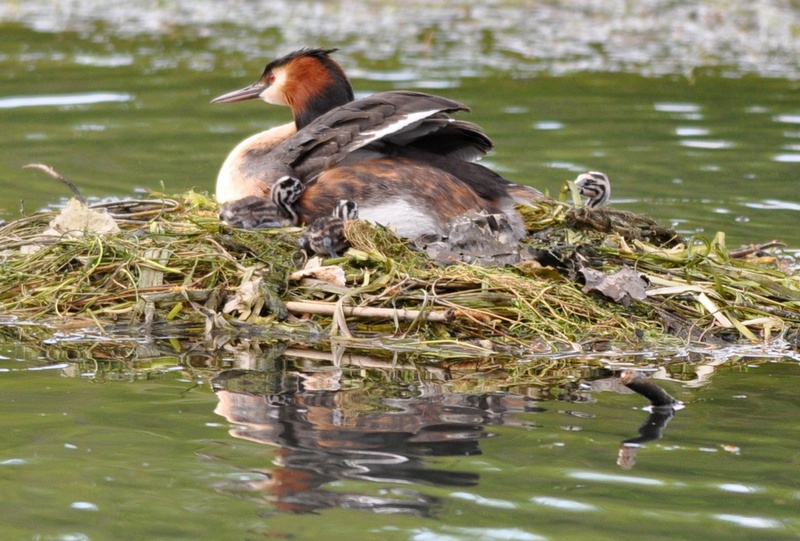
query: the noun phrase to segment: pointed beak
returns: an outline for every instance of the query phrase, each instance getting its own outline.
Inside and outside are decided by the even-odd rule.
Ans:
[[[210,103],[231,103],[258,98],[267,86],[259,82],[257,82],[244,88],[221,95],[213,99]]]

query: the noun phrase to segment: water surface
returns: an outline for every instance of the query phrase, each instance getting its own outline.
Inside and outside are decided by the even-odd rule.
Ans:
[[[684,372],[685,381],[663,381],[662,385],[686,404],[663,428],[663,438],[632,448],[621,443],[637,439],[652,417],[642,409],[647,402],[639,395],[523,386],[502,393],[488,380],[443,382],[435,372],[391,370],[336,370],[326,363],[310,365],[294,356],[273,358],[260,372],[235,370],[212,373],[168,357],[151,366],[148,378],[125,382],[123,364],[53,366],[6,347],[0,366],[0,399],[5,437],[0,456],[0,487],[4,492],[0,529],[3,539],[244,539],[277,536],[298,539],[349,539],[370,535],[383,539],[640,539],[644,531],[648,539],[789,539],[800,535],[798,465],[795,459],[800,404],[792,390],[800,380],[798,363],[735,359],[702,381]]]
[[[389,540],[690,539],[796,539],[799,535],[797,354],[771,360],[710,352],[663,362],[662,384],[687,406],[670,418],[652,418],[638,395],[582,390],[576,382],[613,376],[605,360],[574,359],[530,370],[530,384],[505,385],[500,374],[449,372],[440,367],[402,370],[384,360],[367,369],[335,370],[328,362],[267,353],[246,365],[223,347],[181,355],[143,343],[135,355],[120,346],[118,358],[96,357],[91,347],[76,348],[67,360],[10,343],[0,345],[0,409],[4,437],[0,452],[0,539],[385,539]],[[778,238],[800,249],[798,165],[800,161],[799,10],[792,2],[529,2],[362,2],[104,2],[80,1],[0,1],[0,220],[65,203],[66,188],[23,164],[45,162],[73,180],[90,199],[118,198],[154,191],[213,190],[216,173],[228,151],[244,136],[288,120],[288,111],[258,103],[210,106],[211,97],[253,82],[267,61],[303,45],[335,47],[359,94],[404,87],[442,94],[466,103],[497,145],[485,162],[511,179],[557,194],[565,181],[586,170],[605,170],[613,181],[612,206],[649,214],[688,235],[727,232],[729,246]],[[662,423],[663,438],[624,447]],[[552,385],[537,384],[543,375],[556,376]]]
[[[617,23],[628,29],[628,47],[608,27],[620,6],[586,10],[582,17],[568,17],[557,7],[537,9],[503,6],[448,9],[438,5],[426,15],[432,26],[408,23],[402,32],[418,28],[416,38],[408,36],[404,46],[391,40],[376,50],[366,34],[357,42],[351,36],[363,14],[356,2],[325,8],[320,4],[277,5],[239,18],[239,10],[257,9],[249,3],[221,13],[209,4],[135,10],[111,2],[107,10],[93,10],[91,2],[70,3],[55,11],[33,2],[0,11],[3,38],[0,47],[0,122],[9,127],[0,134],[0,160],[4,189],[0,197],[0,216],[6,219],[65,201],[66,189],[35,171],[20,169],[27,162],[45,162],[76,182],[87,197],[123,197],[146,190],[177,192],[192,188],[213,192],[217,170],[229,150],[246,135],[288,120],[288,111],[258,102],[210,106],[211,97],[253,82],[267,61],[302,45],[341,46],[337,57],[349,72],[359,95],[400,87],[444,94],[468,104],[474,112],[468,117],[482,125],[496,142],[496,150],[485,162],[516,182],[535,185],[554,194],[580,171],[603,170],[612,178],[614,206],[648,213],[688,235],[727,232],[730,245],[778,239],[799,247],[797,165],[800,160],[800,104],[796,68],[791,49],[797,42],[777,39],[797,24],[797,12],[783,8],[743,9],[735,28],[714,30],[715,8],[702,4],[697,12],[675,3],[676,16],[696,21],[673,39],[673,48],[642,57],[640,46],[648,37],[640,28],[659,7],[656,2],[631,12]],[[370,29],[407,22],[421,11],[400,12],[383,4]],[[559,20],[567,28],[545,40],[546,23]],[[731,42],[748,39],[750,58],[739,57]],[[315,19],[327,30],[316,40],[305,34]],[[284,17],[284,40],[271,34],[275,17]],[[677,33],[667,17],[653,32]],[[517,13],[513,29],[496,25]],[[484,42],[465,38],[474,31],[483,32]],[[717,50],[692,47],[696,41],[707,46],[720,41]],[[264,22],[262,31],[251,26],[252,21]],[[539,34],[523,32],[538,24]],[[352,7],[353,21],[344,15]]]

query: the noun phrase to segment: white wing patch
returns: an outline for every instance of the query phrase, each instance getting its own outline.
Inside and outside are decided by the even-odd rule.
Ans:
[[[399,117],[389,124],[375,131],[368,130],[362,133],[359,140],[362,145],[366,145],[372,142],[383,138],[394,133],[398,133],[411,126],[435,114],[442,111],[438,109],[434,109],[413,113]]]

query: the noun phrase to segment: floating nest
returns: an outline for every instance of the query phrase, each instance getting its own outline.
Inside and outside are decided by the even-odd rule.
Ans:
[[[554,200],[521,209],[528,233],[516,263],[497,266],[433,260],[419,247],[363,220],[349,223],[346,233],[352,247],[342,257],[310,264],[296,243],[302,229],[236,230],[218,221],[216,204],[204,195],[192,192],[174,197],[154,195],[150,199],[99,204],[88,207],[73,199],[63,212],[42,212],[0,225],[0,334],[32,348],[51,347],[65,353],[90,349],[98,356],[122,358],[158,342],[154,356],[165,351],[214,350],[236,355],[256,343],[331,352],[335,363],[355,353],[430,363],[460,363],[590,355],[685,350],[688,346],[717,347],[722,344],[796,351],[800,314],[800,278],[788,259],[767,251],[774,243],[729,251],[723,237],[684,239],[645,216],[609,209],[590,210]]]

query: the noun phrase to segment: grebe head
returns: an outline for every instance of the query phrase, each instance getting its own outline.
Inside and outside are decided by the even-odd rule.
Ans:
[[[344,221],[350,221],[358,218],[358,204],[352,200],[342,199],[337,204],[333,212],[333,217],[342,219]]]
[[[346,222],[356,219],[358,215],[358,205],[354,200],[340,199],[334,208],[332,215],[319,218],[310,224],[298,240],[299,246],[308,253],[313,253],[322,255],[326,254],[334,258],[339,257],[339,252],[350,246],[345,235],[345,226]]]
[[[576,178],[574,182],[580,194],[588,198],[586,206],[590,208],[597,208],[606,204],[610,198],[611,189],[609,177],[601,172],[593,171],[581,174]]]
[[[285,175],[278,179],[271,188],[270,195],[271,200],[276,207],[282,211],[285,216],[289,218],[291,224],[296,226],[299,222],[299,217],[293,206],[303,192],[303,186],[299,179],[289,175]]]
[[[318,117],[332,109],[353,100],[354,96],[352,88],[342,68],[329,55],[338,49],[304,48],[268,63],[261,77],[254,83],[244,88],[214,98],[210,103],[230,103],[258,98],[268,103],[287,106],[291,108],[298,129],[302,128]]]

